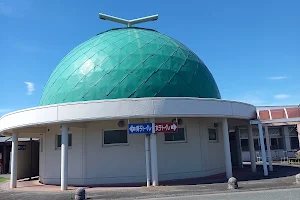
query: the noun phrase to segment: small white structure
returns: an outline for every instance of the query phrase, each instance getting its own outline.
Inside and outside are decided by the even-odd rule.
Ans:
[[[190,50],[176,40],[152,30],[130,27],[119,29],[114,29],[100,34],[83,43],[70,52],[61,62],[53,72],[45,86],[41,100],[41,106],[11,113],[0,118],[0,134],[8,136],[12,135],[13,139],[11,188],[16,187],[17,167],[17,137],[40,137],[40,181],[45,184],[60,184],[62,190],[67,189],[68,185],[79,185],[83,186],[107,184],[134,183],[143,183],[155,186],[159,185],[159,181],[209,176],[226,172],[227,179],[232,177],[232,160],[236,160],[240,167],[242,163],[239,139],[231,141],[232,135],[228,130],[237,130],[239,126],[249,126],[249,138],[253,137],[250,120],[256,119],[256,108],[248,104],[234,101],[222,100],[217,86],[211,74],[202,61]],[[128,124],[145,123],[173,123],[179,127],[177,131],[165,133],[152,132],[148,134],[129,134]],[[254,145],[253,140],[249,140],[252,170],[256,171]],[[269,174],[266,167],[266,155],[263,154],[265,175]],[[260,121],[252,121],[258,125],[262,137],[262,131]],[[232,136],[239,136],[235,131]]]
[[[268,153],[267,158],[271,158],[274,160],[284,162],[288,162],[288,158],[295,157],[295,152],[299,150],[299,135],[300,109],[297,105],[293,106],[273,106],[257,107],[257,112],[264,127],[264,142],[266,145],[266,149]],[[242,155],[243,161],[250,161],[248,142],[248,138],[247,131],[246,127],[239,127],[242,150]],[[253,127],[253,133],[255,150],[258,158],[262,155],[260,152],[262,148],[260,145],[260,141],[258,129],[255,127]],[[272,166],[269,167],[272,168]]]

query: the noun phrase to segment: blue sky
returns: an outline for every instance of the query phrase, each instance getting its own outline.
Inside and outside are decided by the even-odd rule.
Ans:
[[[299,23],[300,15],[300,1],[294,0],[287,1],[271,0],[257,1],[259,0],[245,1],[236,0],[184,1],[175,0],[171,1],[154,0],[150,1],[130,0],[101,1],[97,0],[80,1],[68,0],[61,1],[57,0],[48,1],[30,0],[0,0],[0,92],[0,115],[16,110],[31,107],[38,106],[43,87],[51,73],[62,58],[75,46],[98,33],[108,29],[123,26],[112,22],[98,20],[98,12],[130,19],[159,13],[159,21],[142,24],[140,26],[155,29],[180,41],[189,47],[201,58],[211,71],[219,87],[223,99],[243,101],[256,105],[277,105],[300,104],[300,86],[298,82],[300,71],[300,27]]]

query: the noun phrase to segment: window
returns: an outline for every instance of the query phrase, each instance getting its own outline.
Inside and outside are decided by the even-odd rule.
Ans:
[[[271,142],[270,147],[271,145],[271,150],[285,149],[283,147],[283,139],[281,138],[271,138]]]
[[[291,150],[292,149],[299,149],[299,144],[298,135],[297,126],[292,126],[288,127],[288,128],[290,139]]]
[[[178,128],[178,132],[174,133],[164,133],[166,143],[167,142],[174,142],[178,141],[179,143],[179,141],[184,142],[186,141],[185,134],[185,129],[183,128]]]
[[[62,137],[60,133],[59,135],[56,135],[56,148],[61,148],[62,141]],[[71,147],[72,145],[72,134],[68,134],[68,146]]]
[[[260,144],[258,139],[254,139],[254,146],[255,150],[260,150]]]
[[[217,129],[213,128],[209,128],[208,130],[209,136],[209,141],[214,142],[218,142],[218,136]]]
[[[299,147],[299,142],[298,137],[290,137],[291,150],[292,149],[298,149]]]
[[[249,151],[248,143],[248,139],[241,139],[241,143],[242,151]]]
[[[103,133],[103,143],[104,145],[119,144],[128,144],[127,131],[128,130],[105,130]]]

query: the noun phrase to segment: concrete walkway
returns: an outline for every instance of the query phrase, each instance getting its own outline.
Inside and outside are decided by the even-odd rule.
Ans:
[[[91,199],[140,199],[176,197],[181,197],[223,193],[232,193],[233,191],[227,190],[227,182],[224,174],[220,174],[220,175],[207,178],[190,179],[166,182],[162,182],[161,186],[148,188],[139,186],[125,186],[103,187],[94,187],[86,188],[87,197]],[[254,191],[281,189],[298,188],[299,186],[295,184],[295,175],[300,172],[300,168],[298,167],[274,165],[274,172],[270,172],[270,176],[266,177],[263,176],[262,166],[258,166],[258,170],[256,173],[252,173],[249,165],[247,165],[242,169],[234,169],[234,175],[239,181],[239,185],[240,189],[234,192],[236,193]],[[61,192],[59,186],[48,186],[38,183],[38,180],[25,181],[18,181],[18,188],[12,190],[8,190],[9,182],[0,184],[0,199],[4,198],[8,199],[14,195],[14,199],[69,199],[74,195],[76,187],[69,187],[69,190]]]

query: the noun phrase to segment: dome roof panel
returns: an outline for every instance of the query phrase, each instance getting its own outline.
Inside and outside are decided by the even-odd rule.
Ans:
[[[214,79],[208,69],[195,53],[179,42],[167,36],[153,30],[137,28],[124,28],[120,29],[114,29],[101,33],[81,44],[68,53],[57,66],[51,75],[43,91],[40,104],[45,105],[59,103],[107,99],[130,98],[157,97],[188,97],[211,98],[221,98],[218,88]]]

